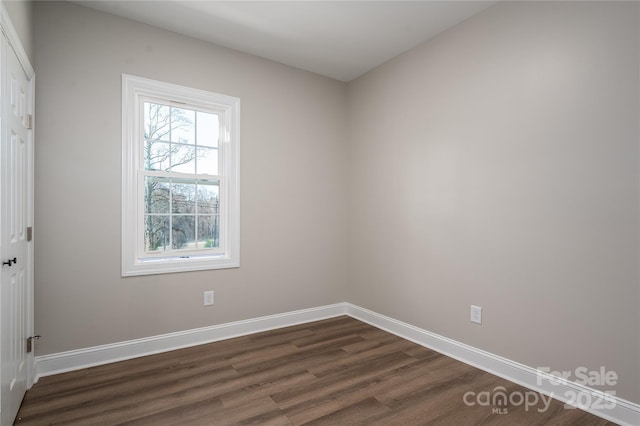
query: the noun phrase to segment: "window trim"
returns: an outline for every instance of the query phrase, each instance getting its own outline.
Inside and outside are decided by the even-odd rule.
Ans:
[[[240,136],[240,99],[225,95],[125,74],[122,74],[122,259],[121,264],[123,277],[167,273],[239,267],[240,221],[239,170]],[[176,256],[159,257],[155,255],[146,257],[139,251],[141,214],[140,209],[143,186],[139,184],[139,175],[141,163],[142,141],[139,134],[142,119],[141,106],[144,98],[153,98],[198,106],[205,108],[223,111],[225,137],[220,142],[221,169],[220,174],[225,177],[220,182],[220,191],[225,193],[226,202],[221,202],[221,226],[225,236],[221,245],[222,253],[191,255],[187,258]]]

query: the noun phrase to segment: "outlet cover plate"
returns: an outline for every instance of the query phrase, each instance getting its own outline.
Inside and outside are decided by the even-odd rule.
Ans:
[[[470,315],[470,321],[479,324],[483,323],[482,322],[482,308],[478,306],[472,305],[471,304]]]

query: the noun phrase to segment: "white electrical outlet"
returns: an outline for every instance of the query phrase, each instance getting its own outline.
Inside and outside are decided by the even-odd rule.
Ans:
[[[206,306],[213,305],[214,303],[214,291],[205,291],[204,294],[204,305]]]
[[[482,322],[482,308],[478,306],[472,305],[471,304],[470,317],[470,321],[479,324],[483,323]]]

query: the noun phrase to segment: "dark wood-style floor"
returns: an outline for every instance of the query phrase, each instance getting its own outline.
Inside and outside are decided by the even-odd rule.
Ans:
[[[18,425],[60,424],[65,425],[222,425],[239,424],[284,425],[320,424],[331,425],[418,425],[423,424],[468,425],[486,424],[503,425],[605,425],[610,423],[582,411],[564,408],[563,404],[554,400],[546,411],[538,412],[545,406],[542,402],[526,410],[524,405],[496,406],[466,405],[463,398],[466,392],[494,391],[499,386],[504,387],[506,394],[528,391],[524,388],[348,317],[340,317],[316,322],[43,378],[26,395],[16,421]]]

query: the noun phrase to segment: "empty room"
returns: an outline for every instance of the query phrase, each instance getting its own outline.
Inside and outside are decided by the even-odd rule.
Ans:
[[[15,1],[0,0],[0,229],[1,425],[478,425],[640,425],[640,1]]]

